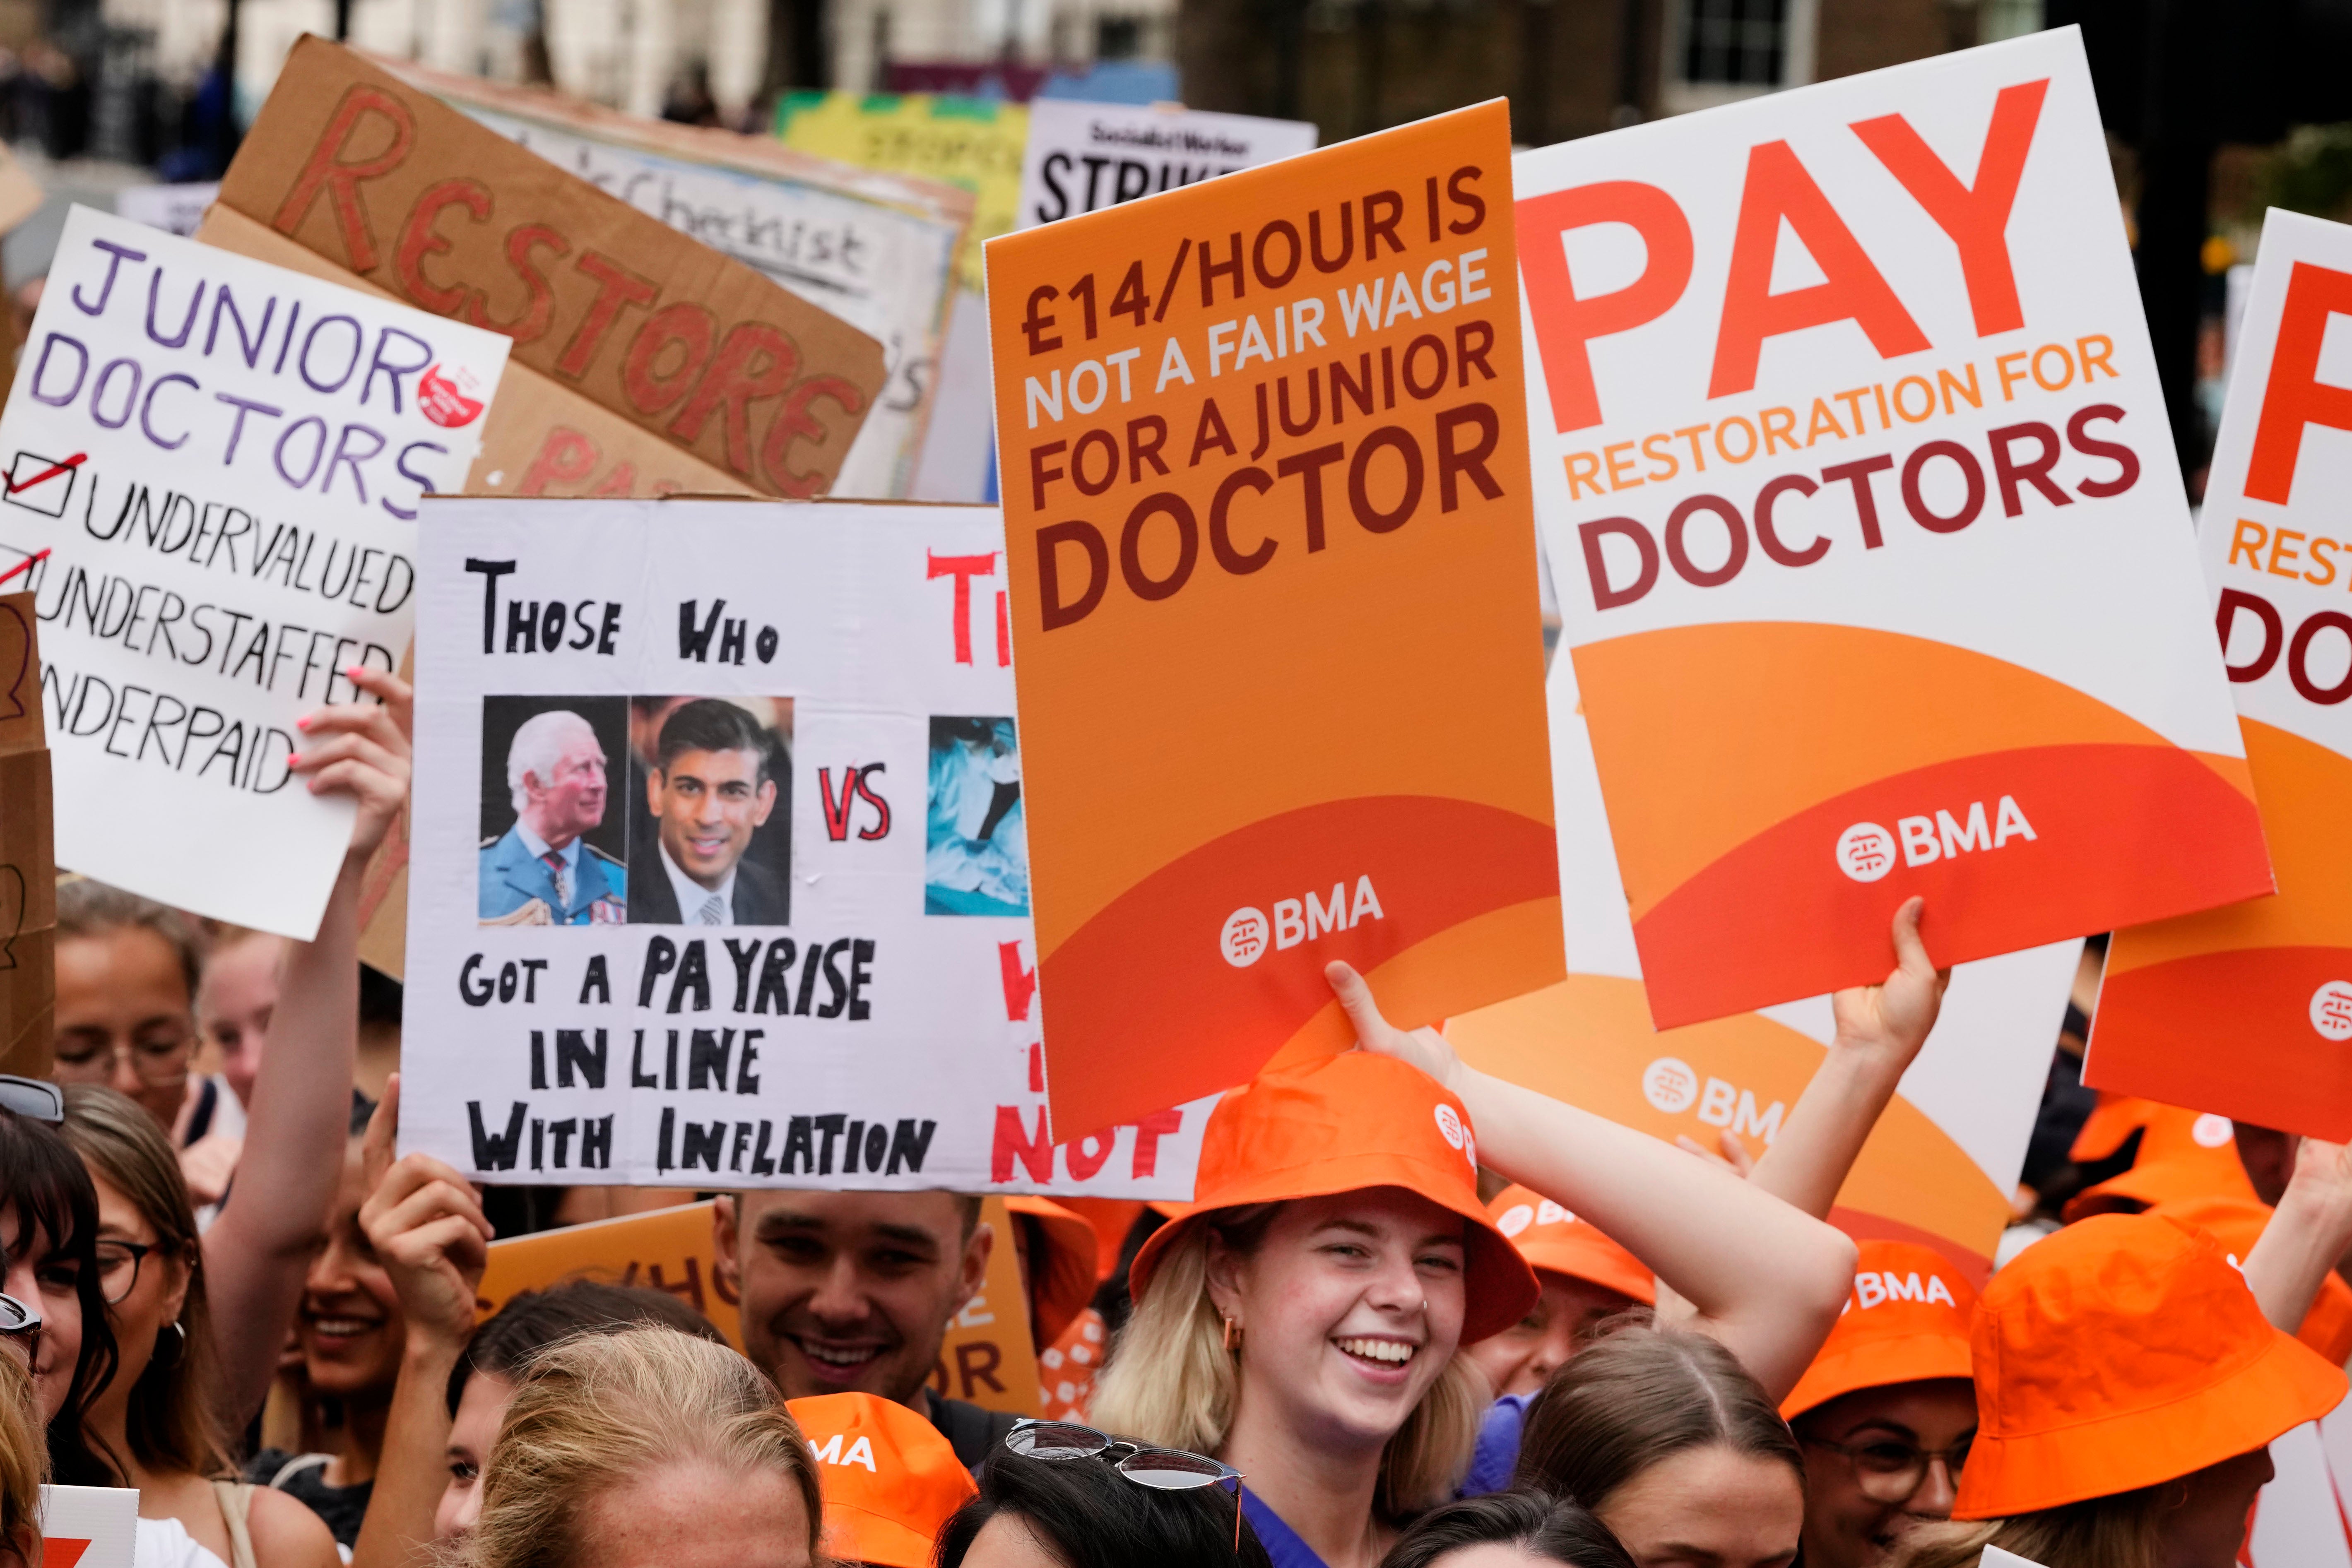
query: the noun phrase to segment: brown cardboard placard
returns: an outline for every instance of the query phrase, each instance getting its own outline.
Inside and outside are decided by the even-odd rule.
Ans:
[[[0,595],[0,1069],[26,1076],[46,1076],[50,1068],[54,1004],[55,864],[51,780],[41,703],[35,596],[30,591]]]
[[[825,492],[885,379],[883,348],[866,334],[512,143],[341,47],[308,35],[296,47],[223,183],[219,201],[404,301],[513,337],[512,366],[528,368],[764,494],[802,497]]]

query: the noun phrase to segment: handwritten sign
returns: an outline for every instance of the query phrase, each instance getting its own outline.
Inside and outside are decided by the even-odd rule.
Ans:
[[[50,761],[44,731],[35,595],[21,591],[0,596],[0,1070],[22,1076],[47,1077],[50,1069],[54,1006],[55,869]]]
[[[54,752],[57,858],[68,868],[200,914],[307,940],[315,929],[351,831],[349,799],[313,797],[288,769],[299,716],[324,703],[353,700],[345,667],[394,668],[415,618],[415,518],[423,493],[459,483],[502,375],[506,339],[80,207],[70,213],[0,430],[0,566],[47,547],[55,552],[30,571],[42,626],[41,694]]]
[[[1173,1103],[1076,1141],[1049,1137],[1038,1025],[1023,740],[1004,635],[1003,538],[992,510],[845,503],[448,501],[427,508],[421,569],[416,779],[412,822],[404,1139],[486,1180],[1188,1195],[1207,1104]]]
[[[2210,632],[2182,488],[2079,32],[2065,28],[1538,151],[1516,162],[1538,501],[1656,1023],[1678,1026],[1882,977],[1891,911],[1915,893],[1928,897],[1926,939],[1938,962],[1964,961],[2263,894],[2272,885],[2242,746]]]
[[[1247,1079],[1280,1051],[1337,1051],[1352,1040],[1322,975],[1333,958],[1366,970],[1392,1019],[1419,1024],[1557,980],[1562,966],[1542,709],[1540,618],[1526,462],[1505,106],[1497,101],[990,242],[987,262],[1013,641],[1036,837],[1037,927],[1046,1001],[1046,1071],[1056,1134],[1082,1134]]]
[[[2265,224],[2200,524],[2200,545],[2279,885],[2277,896],[2117,932],[2111,946],[2084,1065],[2085,1082],[2339,1142],[2352,1134],[2352,837],[2343,810],[2352,780],[2352,625],[2342,600],[2352,577],[2352,537],[2338,500],[2352,475],[2352,407],[2336,322],[2352,316],[2352,227],[2273,210]]]

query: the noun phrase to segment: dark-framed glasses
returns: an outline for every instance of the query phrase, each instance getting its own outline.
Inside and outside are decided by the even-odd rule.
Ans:
[[[1975,1437],[1973,1433],[1946,1449],[1929,1450],[1888,1436],[1854,1443],[1841,1443],[1816,1437],[1803,1437],[1802,1442],[1841,1455],[1849,1463],[1858,1489],[1873,1500],[1894,1503],[1908,1500],[1926,1479],[1930,1467],[1940,1462],[1956,1490]]]
[[[119,1239],[100,1238],[94,1244],[101,1297],[109,1306],[121,1303],[135,1288],[144,1258],[152,1253],[167,1249],[157,1244],[133,1242]]]
[[[1229,1484],[1236,1507],[1235,1548],[1238,1552],[1243,1473],[1207,1456],[1177,1449],[1140,1446],[1076,1423],[1024,1420],[1004,1438],[1004,1448],[1016,1454],[1045,1460],[1061,1461],[1101,1458],[1127,1480],[1160,1490],[1188,1490]]]

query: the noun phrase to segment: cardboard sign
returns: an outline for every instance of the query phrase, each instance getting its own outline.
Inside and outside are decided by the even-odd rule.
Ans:
[[[55,869],[50,761],[44,731],[35,596],[28,591],[0,595],[0,1070],[21,1076],[47,1077],[51,1066],[54,1007]]]
[[[2084,1082],[2337,1142],[2352,1136],[2352,828],[2344,816],[2352,784],[2352,609],[2342,602],[2352,574],[2352,529],[2341,520],[2343,487],[2352,480],[2352,395],[2330,323],[2352,316],[2352,227],[2273,210],[2265,225],[2201,514],[2200,543],[2278,883],[2279,895],[2116,933],[2110,949],[2084,1067]]]
[[[41,679],[57,771],[57,859],[71,870],[203,915],[306,940],[313,934],[352,830],[349,798],[313,796],[287,768],[299,716],[325,703],[353,700],[345,666],[395,667],[415,613],[415,517],[422,494],[458,483],[501,379],[506,339],[79,207],[68,218],[0,429],[0,556],[12,562],[46,546],[55,552],[30,573],[44,625]]]
[[[668,1291],[702,1313],[739,1352],[742,1347],[738,1298],[727,1289],[714,1266],[713,1202],[705,1201],[493,1242],[477,1300],[483,1322],[518,1294],[579,1279]],[[952,1319],[930,1382],[935,1391],[991,1408],[1034,1416],[1041,1407],[1037,1366],[1009,1222],[1000,1198],[984,1201],[982,1222],[994,1227],[996,1239],[982,1291]]]
[[[1037,1023],[1022,740],[1008,664],[1000,523],[990,510],[874,505],[450,500],[429,508],[422,557],[403,1138],[484,1180],[1076,1192],[1128,1197],[1188,1196],[1208,1104],[1160,1106],[1088,1140],[1048,1138]]]
[[[1774,1141],[1835,1033],[1828,997],[1655,1032],[1642,998],[1641,967],[1570,662],[1556,659],[1549,679],[1552,761],[1570,977],[1562,985],[1450,1019],[1445,1032],[1472,1064],[1664,1139],[1686,1134],[1711,1150],[1729,1130],[1758,1156]],[[1937,1026],[1858,1157],[1832,1208],[1832,1220],[1858,1239],[1905,1239],[1937,1249],[1981,1285],[2006,1224],[2082,946],[2071,941],[1957,967]],[[1884,932],[1879,978],[1894,963]]]
[[[1186,110],[1175,105],[1144,107],[1045,99],[1032,104],[1022,172],[1018,225],[1026,228],[1098,210],[1308,151],[1316,145],[1317,127],[1309,123]]]
[[[985,241],[1015,228],[1031,106],[927,94],[788,93],[777,103],[777,135],[788,147],[856,166],[941,181],[971,191],[975,198],[971,240],[961,261],[961,287],[976,294],[984,288],[981,247]]]
[[[1939,964],[1968,960],[2265,894],[2270,878],[2241,741],[2210,633],[2178,470],[2079,33],[2065,28],[1523,154],[1516,166],[1538,510],[1596,750],[1654,1022],[1667,1028],[1881,977],[1891,911],[1914,893],[1928,897],[1927,941]]]
[[[133,1568],[140,1495],[137,1490],[47,1485],[41,1486],[42,1568]]]
[[[814,496],[828,490],[884,381],[881,349],[870,337],[743,267],[546,162],[341,47],[307,35],[295,47],[221,185],[220,202],[411,304],[510,336],[517,362],[768,495]]]
[[[971,218],[972,198],[961,189],[858,170],[728,131],[650,121],[560,96],[387,62],[395,73],[464,110],[473,119],[672,227],[714,247],[875,337],[884,349],[887,379],[831,490],[835,496],[882,498],[906,496],[929,420],[958,256]]]
[[[1342,957],[1369,974],[1392,1019],[1417,1024],[1552,982],[1562,967],[1541,703],[1541,640],[1522,431],[1505,106],[1498,101],[991,243],[988,256],[997,413],[1026,773],[1044,830],[1034,839],[1052,1118],[1056,1135],[1080,1134],[1248,1078],[1279,1051],[1335,1051],[1351,1041],[1322,972]]]

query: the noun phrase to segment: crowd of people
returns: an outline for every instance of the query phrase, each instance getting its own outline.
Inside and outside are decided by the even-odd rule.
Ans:
[[[2085,1191],[2082,1217],[1984,1271],[1912,1239],[1854,1239],[1828,1221],[1839,1186],[1936,1022],[1947,977],[1930,963],[1916,898],[1895,916],[1886,980],[1840,994],[1825,1062],[1759,1159],[1704,1158],[1466,1066],[1438,1031],[1391,1027],[1361,976],[1330,967],[1357,1049],[1231,1090],[1209,1120],[1190,1205],[1102,1205],[1096,1223],[1030,1199],[1000,1238],[972,1194],[761,1189],[717,1195],[714,1284],[740,1308],[740,1353],[677,1294],[581,1278],[525,1292],[476,1321],[494,1222],[487,1193],[429,1155],[395,1155],[399,1078],[367,1082],[357,909],[362,871],[407,797],[409,689],[389,674],[352,671],[371,702],[322,708],[305,721],[297,772],[357,805],[349,855],[313,942],[208,932],[180,913],[87,881],[59,888],[55,1081],[0,1080],[0,1568],[38,1560],[38,1481],[138,1489],[138,1568],[786,1568],[860,1562],[909,1568],[1951,1568],[1997,1545],[2050,1568],[2226,1568],[2236,1561],[2274,1439],[2338,1405],[2352,1349],[2352,1155],[2245,1130],[2256,1189],[2189,1192],[2142,1139],[2143,1184]],[[942,1340],[1002,1244],[1015,1246],[1045,1334],[1098,1310],[1114,1333],[1088,1403],[1057,1421],[981,1409],[933,1388]]]

